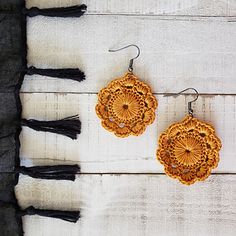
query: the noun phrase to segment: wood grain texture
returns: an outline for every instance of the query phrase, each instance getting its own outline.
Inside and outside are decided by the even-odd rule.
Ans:
[[[22,207],[26,207],[31,204],[42,208],[65,209],[80,209],[82,217],[77,224],[66,223],[58,220],[33,216],[24,217],[24,226],[25,236],[47,236],[52,235],[63,236],[67,235],[74,236],[132,236],[151,236],[155,235],[168,236],[234,236],[236,233],[236,176],[210,176],[208,180],[202,183],[198,183],[190,187],[181,184],[165,176],[139,175],[83,175],[78,177],[75,182],[59,181],[35,180],[31,178],[21,176],[16,192]]]
[[[72,141],[68,138],[58,135],[34,131],[24,127],[21,136],[21,156],[22,164],[29,165],[63,163],[77,163],[81,165],[82,174],[77,176],[76,182],[39,180],[21,176],[15,192],[22,208],[31,205],[42,208],[65,209],[80,209],[82,217],[76,225],[58,220],[33,216],[23,217],[25,236],[78,236],[151,236],[155,235],[166,236],[236,236],[236,168],[235,164],[236,142],[236,108],[235,104],[236,94],[235,80],[236,68],[236,0],[121,0],[66,0],[27,0],[27,7],[37,6],[43,8],[47,7],[68,6],[84,3],[88,5],[88,10],[85,16],[79,19],[70,19],[38,17],[28,19],[27,24],[28,64],[43,68],[78,67],[86,72],[87,80],[81,83],[38,76],[26,76],[22,89],[23,117],[46,120],[57,119],[79,113],[82,124],[82,132],[76,141]],[[195,87],[202,95],[193,107],[197,117],[215,126],[218,135],[222,141],[223,147],[220,153],[221,159],[218,167],[210,177],[204,182],[188,187],[164,175],[162,166],[155,159],[158,135],[171,124],[183,118],[190,96],[165,97],[161,94],[178,92],[187,87]],[[141,49],[141,55],[134,65],[134,73],[153,88],[159,102],[156,121],[150,126],[142,136],[123,139],[116,137],[102,128],[94,110],[97,99],[96,93],[112,79],[123,75],[127,70],[129,59],[136,53],[133,48],[114,54],[108,53],[108,49],[120,47],[135,42]]]
[[[157,96],[159,104],[157,111],[157,117],[155,123],[149,126],[144,134],[138,137],[119,138],[104,129],[95,113],[95,106],[97,102],[97,95],[89,94],[40,94],[35,93],[33,94],[21,94],[23,106],[23,118],[35,118],[41,120],[57,119],[76,114],[79,114],[82,124],[82,132],[75,141],[63,136],[41,132],[37,132],[25,127],[21,135],[21,156],[23,163],[28,165],[66,162],[80,163],[83,173],[102,173],[106,172],[125,173],[152,173],[163,172],[162,166],[155,159],[155,154],[157,147],[157,140],[161,132],[165,130],[169,125],[180,120],[185,116],[187,108],[187,102],[192,98],[189,96],[169,97]],[[221,160],[216,172],[221,172],[236,173],[236,167],[234,164],[236,150],[235,141],[236,123],[235,96],[200,96],[193,108],[197,118],[210,123],[215,127],[217,134],[222,141],[223,147],[220,154]]]
[[[68,1],[58,0],[51,1],[45,0],[27,0],[27,7],[37,6],[43,8],[49,7],[68,6],[84,3],[88,6],[88,14],[125,14],[132,15],[130,14],[145,15],[170,15],[209,16],[236,16],[236,4],[235,0],[174,0],[176,1],[168,0],[124,0],[120,1],[114,0],[98,0],[100,1],[92,0],[66,0]]]
[[[236,94],[236,87],[231,85],[235,83],[236,65],[236,36],[235,23],[226,21],[228,19],[209,21],[203,19],[193,20],[186,18],[177,20],[173,18],[164,20],[157,17],[133,16],[99,16],[91,15],[78,19],[70,19],[39,17],[28,19],[27,31],[28,35],[28,64],[41,68],[55,68],[78,67],[86,72],[87,80],[81,83],[38,76],[26,76],[22,89],[23,92],[81,92],[85,93],[97,92],[111,80],[124,74],[127,70],[129,59],[136,55],[135,49],[128,49],[118,53],[109,53],[108,49],[123,46],[135,42],[141,49],[141,54],[134,64],[134,73],[149,84],[155,93],[176,92],[188,87],[195,87],[201,93],[225,93]]]

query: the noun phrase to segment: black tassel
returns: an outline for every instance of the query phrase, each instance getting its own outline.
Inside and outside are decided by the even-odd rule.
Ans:
[[[42,131],[55,133],[59,134],[64,135],[71,138],[71,139],[75,139],[77,138],[77,134],[80,134],[81,132],[81,123],[79,119],[78,115],[74,116],[73,116],[65,118],[60,120],[52,121],[40,121],[32,119],[26,120],[28,119],[22,119],[22,124],[23,126],[27,126],[37,131]]]
[[[24,210],[20,210],[18,213],[19,216],[32,215],[38,215],[42,216],[55,218],[63,220],[74,223],[76,223],[80,217],[80,212],[78,211],[69,211],[51,210],[47,210],[37,209],[32,206],[30,206]]]
[[[81,168],[77,165],[57,165],[53,166],[38,166],[28,167],[22,166],[15,168],[16,172],[26,175],[30,176],[33,178],[48,179],[65,180],[69,180],[74,181],[77,173],[79,173],[80,169]]]
[[[54,8],[50,8],[40,9],[36,7],[33,7],[29,9],[25,8],[23,10],[23,14],[24,14],[30,17],[38,16],[39,15],[53,17],[79,17],[83,15],[86,11],[87,10],[87,6],[84,4],[80,5],[77,5],[69,7]]]
[[[68,68],[66,69],[42,69],[36,68],[32,66],[27,69],[27,74],[30,75],[36,74],[44,76],[54,77],[64,79],[68,79],[75,80],[80,82],[84,80],[85,80],[85,76],[84,72],[83,72],[79,69]]]

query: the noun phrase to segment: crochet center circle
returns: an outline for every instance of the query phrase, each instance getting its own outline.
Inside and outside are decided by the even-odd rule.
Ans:
[[[117,94],[112,97],[109,103],[108,108],[113,115],[117,117],[117,118],[120,122],[124,122],[126,121],[128,122],[138,118],[139,115],[140,117],[140,109],[143,109],[144,104],[140,101],[142,99],[138,99],[135,95],[134,96],[133,91],[126,90],[128,91],[123,90],[123,91]]]
[[[198,138],[199,137],[194,137],[194,133],[189,133],[191,134],[180,135],[176,138],[175,145],[171,145],[170,148],[170,152],[174,157],[178,157],[175,159],[181,164],[185,165],[189,165],[191,166],[196,164],[201,160],[204,153],[204,146]]]
[[[220,139],[216,136],[214,128],[210,125],[189,115],[184,118],[184,120],[174,124],[169,127],[166,131],[162,133],[159,139],[159,147],[157,151],[157,159],[165,166],[165,171],[170,177],[177,178],[183,183],[188,185],[192,184],[198,180],[202,181],[206,179],[210,174],[212,169],[216,168],[218,164],[219,160],[219,151],[221,148],[221,143]]]
[[[125,74],[122,78],[119,78],[110,82],[108,86],[100,91],[98,95],[98,103],[96,106],[96,112],[98,116],[102,121],[102,126],[109,131],[114,132],[115,135],[119,137],[126,137],[130,135],[135,135],[137,136],[141,134],[145,131],[147,125],[152,124],[155,119],[155,111],[157,107],[157,100],[153,95],[149,86],[142,82],[133,74],[129,72]]]

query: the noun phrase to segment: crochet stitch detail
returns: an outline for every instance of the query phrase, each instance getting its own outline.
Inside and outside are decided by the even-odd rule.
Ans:
[[[219,151],[221,148],[221,143],[220,139],[216,136],[214,128],[210,125],[197,119],[187,114],[183,121],[174,124],[169,127],[166,131],[162,133],[159,139],[159,147],[157,151],[157,158],[164,166],[166,174],[173,178],[177,178],[184,184],[190,185],[198,181],[202,181],[206,179],[210,174],[212,169],[216,168],[218,166],[219,158]]]
[[[114,132],[115,135],[119,137],[126,137],[130,135],[134,135],[136,136],[140,135],[145,131],[146,127],[154,122],[155,118],[155,110],[157,107],[157,100],[153,95],[149,86],[142,82],[133,74],[129,72],[125,74],[122,78],[119,78],[110,82],[107,87],[101,90],[98,95],[98,103],[96,107],[96,112],[98,116],[102,121],[102,126],[109,131]]]

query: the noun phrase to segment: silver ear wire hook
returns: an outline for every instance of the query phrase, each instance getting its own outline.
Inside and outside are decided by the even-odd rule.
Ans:
[[[138,58],[140,54],[140,49],[137,45],[133,44],[129,44],[131,45],[128,45],[124,47],[117,49],[110,49],[107,51],[111,52],[115,52],[125,49],[129,47],[133,47],[132,46],[137,48],[138,51],[136,57],[135,57],[131,59],[130,60],[128,70],[130,72],[134,71],[133,70],[133,64],[134,60]]]
[[[163,96],[170,96],[172,95],[177,96],[187,91],[188,90],[193,90],[196,94],[196,98],[191,101],[188,102],[188,111],[189,115],[193,116],[193,114],[192,103],[196,101],[198,99],[199,95],[198,91],[194,88],[187,88],[185,89],[180,92],[176,94],[168,94]]]

